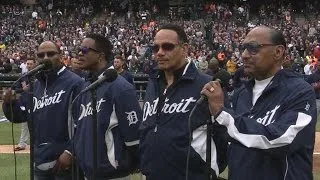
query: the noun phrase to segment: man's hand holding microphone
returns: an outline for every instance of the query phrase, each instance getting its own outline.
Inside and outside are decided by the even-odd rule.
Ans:
[[[216,117],[222,110],[224,106],[224,94],[221,86],[219,80],[215,80],[217,81],[211,81],[204,86],[201,92],[201,94],[207,97],[208,102],[209,106],[209,109],[212,115]]]
[[[14,90],[10,88],[6,90],[5,90],[3,94],[3,103],[8,104],[16,100],[17,99],[17,95],[15,91],[16,90]]]

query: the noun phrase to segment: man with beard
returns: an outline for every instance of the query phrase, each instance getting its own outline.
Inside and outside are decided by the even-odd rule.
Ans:
[[[62,63],[61,53],[59,47],[54,43],[50,41],[45,41],[38,46],[37,57],[39,63],[52,64],[52,68],[48,70],[42,71],[36,75],[36,79],[34,83],[33,96],[33,107],[30,107],[29,102],[26,102],[22,99],[16,99],[15,91],[10,89],[5,93],[3,107],[4,114],[11,122],[21,122],[26,121],[26,117],[30,117],[28,112],[32,111],[32,119],[28,118],[32,122],[33,126],[28,125],[30,130],[34,135],[34,160],[35,168],[34,172],[36,180],[43,180],[52,179],[67,180],[72,179],[71,174],[72,150],[70,140],[72,137],[73,125],[69,110],[71,105],[72,99],[79,93],[84,82],[80,77],[68,70]]]
[[[93,118],[92,97],[90,92],[86,92],[81,95],[76,103],[74,110],[75,119],[78,123],[74,141],[75,153],[77,161],[84,172],[85,177],[90,180],[94,177],[98,180],[106,179],[129,180],[130,178],[129,174],[139,166],[139,156],[138,151],[139,143],[138,130],[140,123],[142,114],[140,106],[136,97],[136,92],[133,86],[121,76],[114,72],[115,76],[112,82],[105,82],[99,85],[96,90],[97,104],[96,108],[97,112],[97,124],[93,124]],[[108,68],[109,61],[112,56],[112,45],[107,38],[99,34],[89,34],[82,42],[79,51],[79,58],[78,67],[89,72],[86,86],[92,83],[102,76],[105,71],[115,71]],[[93,126],[97,126],[97,152],[94,152],[93,141]],[[93,164],[95,155],[97,155],[97,164],[95,170]]]
[[[244,51],[242,55],[244,66],[244,72],[253,78],[247,83],[238,89],[234,96],[233,109],[226,108],[223,104],[225,98],[219,82],[213,81],[205,85],[201,93],[208,97],[210,111],[212,115],[212,120],[214,124],[224,126],[228,129],[228,133],[232,139],[228,152],[229,180],[257,180],[267,180],[271,179],[276,180],[288,179],[293,180],[308,180],[313,179],[312,169],[312,165],[315,136],[315,127],[317,118],[315,94],[310,85],[298,74],[288,69],[281,69],[285,56],[286,43],[282,32],[265,26],[259,26],[250,31],[247,35],[243,43]]]
[[[133,85],[134,85],[133,81],[133,77],[131,73],[124,69],[123,68],[123,67],[125,63],[125,61],[122,56],[118,55],[117,54],[114,58],[113,66],[115,70],[116,70],[118,74],[125,78],[127,81]]]

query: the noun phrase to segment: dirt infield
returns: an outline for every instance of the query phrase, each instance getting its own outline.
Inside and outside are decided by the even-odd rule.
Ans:
[[[14,149],[12,145],[1,145],[0,148],[0,154],[3,153],[13,153],[13,149]],[[24,150],[18,151],[15,152],[20,154],[29,153],[29,146],[26,146],[28,147]]]
[[[314,158],[313,162],[314,172],[320,172],[320,132],[319,132],[317,133],[316,134],[316,138],[314,152]],[[0,148],[0,154],[3,153],[13,153],[13,146],[11,145],[1,145]],[[29,146],[25,150],[15,152],[21,154],[25,153],[29,153]]]

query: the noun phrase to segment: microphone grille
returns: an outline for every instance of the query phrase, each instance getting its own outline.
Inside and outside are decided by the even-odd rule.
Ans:
[[[106,76],[106,81],[108,82],[112,82],[113,81],[117,78],[118,74],[116,70],[114,69],[107,69],[104,74],[105,78]]]
[[[49,60],[45,60],[39,63],[42,64],[45,66],[44,69],[45,70],[51,69],[53,65],[51,61]]]

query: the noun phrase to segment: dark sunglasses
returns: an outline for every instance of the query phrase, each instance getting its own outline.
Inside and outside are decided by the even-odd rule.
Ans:
[[[78,50],[78,52],[82,52],[80,53],[85,54],[89,53],[90,50],[95,52],[99,52],[97,53],[101,52],[97,50],[89,47],[83,46],[84,47],[80,47]]]
[[[153,53],[157,53],[159,51],[160,47],[163,49],[161,50],[167,51],[171,51],[177,46],[181,44],[164,43],[160,46],[161,45],[156,44],[151,46],[152,51]]]
[[[46,54],[47,56],[48,57],[50,58],[57,54],[60,54],[58,52],[52,51],[47,51],[49,52],[45,52],[37,53],[37,57],[40,58],[44,58],[45,56]]]
[[[262,47],[271,46],[275,46],[278,44],[260,44],[256,42],[251,42],[247,43],[243,43],[242,45],[245,51],[246,48],[248,52],[253,55],[256,55]]]

